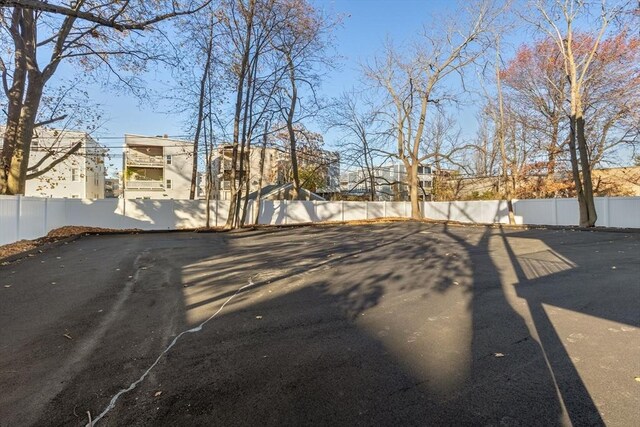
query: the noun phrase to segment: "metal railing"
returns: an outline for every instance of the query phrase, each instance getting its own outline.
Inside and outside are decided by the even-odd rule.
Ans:
[[[128,153],[126,157],[126,161],[128,165],[133,165],[156,166],[162,166],[164,163],[164,156],[160,155],[154,155],[134,154]]]
[[[157,180],[131,180],[125,182],[125,189],[164,189],[164,182]]]

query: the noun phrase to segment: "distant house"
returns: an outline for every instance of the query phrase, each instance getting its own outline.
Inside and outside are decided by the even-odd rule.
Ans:
[[[169,138],[165,135],[153,137],[127,134],[125,138],[125,145],[123,159],[123,197],[129,199],[189,199],[192,171],[192,160],[193,142]]]
[[[119,198],[122,192],[120,183],[121,181],[119,177],[114,178],[105,178],[105,198]]]
[[[260,165],[263,152],[261,148],[250,149],[243,160],[243,169],[247,171],[247,163],[249,166],[249,192],[257,192],[260,187],[281,186],[289,184],[291,180],[291,161],[288,151],[273,147],[267,147],[264,151],[264,159],[262,169]],[[324,196],[340,192],[339,177],[340,158],[338,153],[324,150],[320,150],[310,159],[299,156],[299,170],[315,171],[313,187],[301,181],[302,187],[307,187]],[[214,196],[222,200],[229,200],[231,193],[232,152],[232,145],[224,145],[219,148],[214,165]],[[239,159],[236,170],[240,170]]]
[[[27,174],[34,176],[27,180],[25,186],[25,196],[57,198],[79,198],[100,199],[104,197],[105,159],[107,151],[86,132],[44,128],[37,128],[34,133],[31,145]],[[59,163],[52,165],[66,154],[79,143],[79,149]],[[0,133],[4,134],[4,129],[0,129]]]
[[[292,192],[293,188],[293,183],[286,183],[288,184],[272,185],[268,185],[264,187],[259,191],[254,191],[248,195],[248,200],[256,200],[259,193],[261,200],[293,200]],[[302,188],[298,199],[316,201],[326,201],[323,197],[306,189]]]
[[[404,201],[409,200],[409,187],[407,183],[407,175],[405,166],[400,163],[380,166],[374,166],[373,171],[376,200],[399,201]],[[340,185],[343,195],[352,196],[359,196],[366,198],[371,194],[369,173],[364,168],[352,171],[348,171],[342,175]],[[432,168],[427,165],[419,165],[418,170],[419,196],[421,200],[431,200],[433,184],[433,177]]]

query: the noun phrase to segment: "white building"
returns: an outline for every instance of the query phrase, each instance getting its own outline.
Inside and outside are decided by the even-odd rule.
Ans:
[[[409,189],[407,183],[407,174],[404,164],[398,163],[382,166],[377,166],[373,168],[374,179],[375,183],[376,200],[398,201],[409,200]],[[349,171],[344,174],[341,180],[341,187],[343,194],[357,196],[367,197],[370,193],[370,182],[369,175],[366,170],[361,169],[353,171]],[[433,176],[431,166],[422,165],[418,167],[419,194],[420,200],[431,200],[431,195],[433,184]]]
[[[37,128],[34,132],[31,147],[28,166],[27,179],[25,186],[25,196],[57,198],[82,198],[97,199],[104,198],[105,163],[106,149],[100,145],[85,132],[43,128]],[[79,143],[79,149],[60,162],[51,167],[54,163],[65,155]],[[3,128],[0,133],[4,132]]]
[[[135,135],[125,135],[125,146],[123,158],[123,197],[130,199],[189,199],[192,171],[193,142],[174,139],[166,137],[154,137]]]

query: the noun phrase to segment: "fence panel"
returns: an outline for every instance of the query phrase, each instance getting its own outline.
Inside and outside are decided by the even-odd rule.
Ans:
[[[367,218],[368,219],[384,218],[386,216],[385,212],[386,202],[366,202]]]
[[[570,199],[551,199],[551,202],[555,200],[556,206],[556,216],[557,220],[556,224],[550,224],[555,225],[574,226],[579,225],[579,208],[578,204],[577,199],[572,198]],[[549,210],[551,210],[554,208],[550,205]]]
[[[343,202],[343,220],[345,221],[366,219],[366,202]]]
[[[198,228],[206,226],[206,216],[207,202],[204,200],[172,200],[173,206],[173,213],[174,219],[172,228],[176,229],[183,228]],[[213,213],[210,217],[213,218]]]
[[[285,201],[277,200],[266,200],[262,202],[262,206],[259,217],[259,224],[272,225],[281,225],[286,224],[286,214],[287,206]]]
[[[67,225],[92,226],[118,229],[133,228],[148,230],[160,230],[204,227],[206,218],[206,202],[202,200],[150,200],[118,199],[85,200],[75,199],[49,199],[30,197],[0,196],[0,245],[23,239],[32,239],[46,235],[50,230]],[[410,202],[378,202],[280,201],[262,200],[259,223],[275,225],[328,221],[359,220],[369,218],[396,217],[409,217],[411,212]],[[425,219],[448,220],[472,223],[509,223],[506,201],[423,202],[422,206]],[[514,200],[514,209],[517,223],[537,225],[578,225],[579,211],[576,199],[545,199],[541,200]],[[598,218],[597,226],[625,227],[640,228],[640,197],[613,197],[595,199]],[[230,201],[212,200],[210,226],[224,226],[227,217]],[[249,202],[246,217],[246,224],[253,224],[254,204]]]
[[[8,196],[0,197],[0,245],[14,242],[21,239],[19,232],[19,216],[18,209],[19,199],[16,197]]]
[[[406,202],[386,202],[386,217],[405,217],[407,211],[410,216],[410,205],[407,209]]]
[[[611,197],[608,201],[608,214],[609,222],[608,226],[615,227],[619,227],[640,228],[640,197]]]
[[[317,214],[316,215],[315,205],[313,201],[287,201],[287,224],[305,223],[314,222],[319,222]]]
[[[557,220],[555,214],[555,199],[541,199],[539,200],[531,199],[525,200],[514,200],[513,203],[515,215],[520,218],[523,224],[542,225],[540,224],[552,225],[556,225]]]
[[[19,200],[20,215],[19,220],[19,239],[32,239],[41,237],[47,234],[45,227],[45,200],[41,198],[27,197],[21,197]]]
[[[342,202],[317,201],[316,204],[316,214],[319,221],[342,221],[343,217],[342,216]]]

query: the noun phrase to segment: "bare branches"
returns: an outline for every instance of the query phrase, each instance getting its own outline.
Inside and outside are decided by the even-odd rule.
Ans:
[[[97,6],[88,11],[81,10],[82,1],[71,2],[75,7],[70,7],[63,5],[54,4],[39,0],[5,0],[5,6],[22,7],[26,9],[36,10],[65,16],[72,20],[79,19],[97,24],[104,27],[109,27],[119,31],[134,30],[144,30],[156,23],[181,16],[193,14],[208,6],[212,0],[201,1],[184,9],[179,8],[177,2],[172,2],[171,10],[145,19],[133,20],[126,18],[122,18],[127,8],[129,2],[123,2],[121,6],[113,8],[119,2],[106,2],[105,4]],[[100,14],[103,9],[112,13],[105,16]]]
[[[412,53],[406,60],[391,44],[386,45],[383,59],[376,59],[374,66],[365,67],[365,73],[375,87],[383,92],[395,118],[392,122],[389,133],[394,136],[397,148],[395,155],[404,165],[407,171],[407,179],[410,190],[413,217],[420,217],[419,206],[419,189],[418,170],[420,162],[432,158],[444,158],[440,152],[424,153],[427,141],[433,137],[429,132],[429,128],[437,119],[444,104],[454,99],[456,92],[446,83],[451,75],[456,74],[464,81],[464,70],[481,57],[487,47],[486,35],[503,9],[493,7],[492,1],[485,1],[465,13],[458,13],[455,20],[451,20],[447,28],[436,28],[433,32],[425,31],[418,42],[414,43]],[[469,22],[463,22],[462,15],[468,18]]]
[[[26,174],[26,179],[28,180],[36,178],[45,174],[74,154],[82,147],[84,141],[80,140],[73,145],[70,149],[63,154],[56,158],[52,161],[45,167],[41,169],[38,168],[47,160],[54,156],[54,152],[50,151],[44,156],[35,164],[28,169],[34,172]]]

